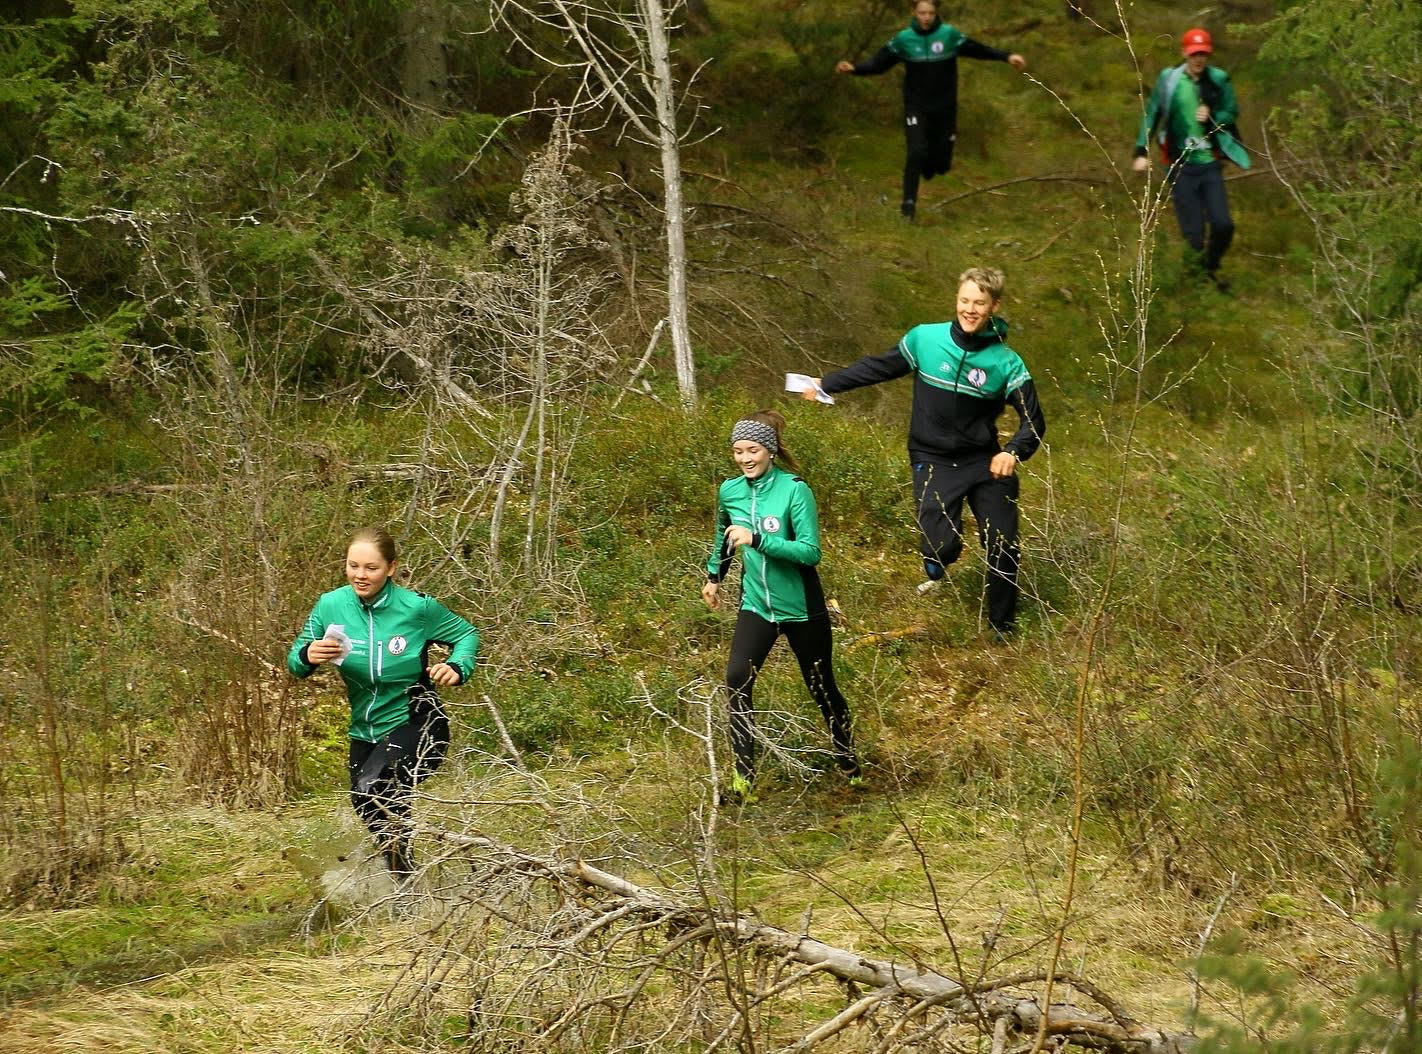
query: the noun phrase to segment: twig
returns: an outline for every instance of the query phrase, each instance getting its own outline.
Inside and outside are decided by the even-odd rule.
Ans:
[[[832,1018],[827,1021],[795,1043],[783,1049],[784,1054],[803,1054],[817,1044],[834,1036],[895,994],[893,987],[885,987],[860,999]]]
[[[1055,234],[1040,248],[1034,252],[1024,257],[1024,262],[1034,260],[1040,257],[1058,241],[1077,226],[1081,221],[1081,217],[1078,218]]]
[[[633,386],[643,370],[649,362],[654,352],[667,319],[663,317],[654,327],[650,337],[644,354],[628,377],[622,389],[612,403],[610,411],[615,411],[625,395],[627,391],[635,391]]]
[[[1106,184],[1108,180],[1096,177],[1065,174],[1049,174],[1014,178],[989,185],[968,190],[946,199],[939,204],[939,208],[963,199],[1004,187],[1029,182],[1075,182],[1096,185]]]
[[[1237,872],[1231,872],[1229,887],[1220,897],[1205,927],[1201,932],[1194,965],[1190,968],[1190,977],[1192,988],[1191,998],[1186,1018],[1192,1030],[1197,1019],[1201,994],[1201,983],[1198,967],[1199,960],[1203,957],[1214,928],[1227,902],[1236,891],[1239,885],[1239,877]]]
[[[480,696],[481,703],[485,706],[491,715],[498,733],[502,747],[516,768],[524,774],[530,773],[521,754],[513,742],[502,719],[500,712],[488,693]]]

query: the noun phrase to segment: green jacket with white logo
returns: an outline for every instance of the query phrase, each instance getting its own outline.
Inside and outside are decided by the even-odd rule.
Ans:
[[[752,531],[752,542],[739,550],[742,556],[741,607],[773,623],[803,621],[826,614],[824,596],[815,567],[821,559],[817,505],[811,490],[804,480],[772,464],[762,476],[753,480],[742,476],[726,480],[718,491],[717,540],[707,564],[708,579],[717,583],[725,578],[734,555],[724,538],[725,529],[734,524]]]
[[[1238,102],[1228,73],[1216,66],[1206,66],[1197,82],[1190,77],[1184,64],[1161,71],[1149,98],[1139,127],[1135,151],[1136,156],[1146,156],[1149,138],[1156,132],[1168,164],[1183,158],[1186,164],[1208,163],[1216,159],[1216,151],[1244,169],[1251,167],[1251,159],[1240,141],[1236,123],[1239,115]],[[1195,120],[1195,112],[1202,103],[1210,110],[1208,127]]]
[[[993,61],[1007,61],[1009,53],[975,41],[953,26],[936,19],[926,31],[914,21],[894,36],[872,57],[853,66],[856,76],[880,75],[902,61],[905,66],[903,90],[906,109],[912,112],[956,112],[958,83],[956,60],[961,57]]]
[[[821,382],[824,392],[834,394],[911,374],[915,377],[909,432],[909,451],[912,460],[940,463],[975,457],[989,457],[1003,449],[1025,462],[1039,447],[1047,427],[1033,381],[1021,357],[1005,344],[1008,324],[995,316],[977,333],[965,333],[956,321],[915,326],[886,355],[868,356],[845,368],[825,374]],[[1018,429],[1000,446],[996,420],[1009,404],[1018,414]]]
[[[452,649],[448,661],[465,683],[474,668],[479,636],[472,625],[433,598],[388,581],[372,602],[364,603],[349,584],[320,596],[290,650],[287,667],[294,676],[305,678],[318,668],[307,660],[307,647],[315,640],[344,633],[352,645],[349,654],[337,665],[351,704],[350,738],[374,743],[408,720],[411,688],[433,689],[426,675],[429,646],[436,644]]]

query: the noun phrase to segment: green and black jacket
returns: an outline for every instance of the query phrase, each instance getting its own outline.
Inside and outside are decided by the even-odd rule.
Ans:
[[[802,621],[826,615],[824,596],[816,569],[821,557],[817,506],[811,488],[800,478],[772,464],[762,476],[753,480],[742,476],[726,480],[718,490],[717,539],[707,563],[708,579],[720,583],[729,571],[734,554],[723,533],[731,524],[752,530],[752,543],[742,547],[741,607],[773,623]]]
[[[982,332],[967,334],[956,321],[921,325],[909,331],[889,353],[864,358],[846,368],[826,374],[821,381],[825,393],[833,394],[901,377],[913,372],[915,376],[908,446],[912,461],[949,462],[969,457],[989,456],[1005,449],[1024,462],[1037,450],[1047,429],[1034,384],[1021,358],[1004,343],[1008,323],[994,316]],[[1018,413],[1019,428],[1005,444],[999,445],[996,421],[1008,404]]]
[[[957,111],[957,57],[1006,62],[1009,53],[974,41],[956,28],[937,19],[926,32],[914,21],[893,37],[871,59],[855,64],[854,75],[863,76],[882,74],[901,61],[905,64],[903,91],[905,107],[909,112]]]
[[[1184,155],[1187,163],[1209,163],[1222,155],[1246,170],[1252,163],[1240,139],[1237,127],[1238,103],[1228,73],[1218,67],[1206,65],[1198,82],[1189,76],[1184,63],[1161,72],[1152,91],[1140,124],[1135,149],[1135,156],[1146,156],[1148,141],[1156,133],[1167,162],[1172,165]],[[1194,113],[1202,102],[1210,110],[1210,125],[1204,128],[1195,120]]]
[[[363,602],[349,584],[320,596],[288,654],[288,668],[296,677],[308,677],[318,668],[307,659],[307,646],[328,635],[328,628],[339,625],[352,642],[352,651],[336,666],[347,689],[351,707],[350,737],[375,743],[410,718],[411,689],[434,690],[426,675],[429,646],[437,644],[452,649],[447,663],[459,673],[462,684],[474,670],[479,635],[472,625],[429,596],[388,582],[370,603]]]

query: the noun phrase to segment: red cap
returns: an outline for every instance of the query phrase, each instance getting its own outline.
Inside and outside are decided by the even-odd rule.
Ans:
[[[1207,54],[1212,53],[1212,41],[1209,32],[1202,28],[1191,28],[1184,32],[1182,39],[1182,50],[1185,55],[1189,55],[1202,52]]]

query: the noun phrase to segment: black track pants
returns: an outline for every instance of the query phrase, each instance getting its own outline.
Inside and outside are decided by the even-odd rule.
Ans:
[[[414,871],[411,843],[413,787],[443,760],[443,747],[447,744],[448,732],[443,733],[447,743],[440,745],[438,761],[434,756],[427,729],[412,720],[398,727],[377,743],[350,738],[349,767],[352,806],[373,834],[391,872],[400,878]]]
[[[1172,178],[1172,200],[1180,229],[1188,244],[1202,256],[1205,270],[1215,272],[1234,235],[1234,225],[1230,214],[1220,163],[1212,162],[1205,164],[1181,163],[1175,166]]]
[[[963,548],[962,506],[965,497],[978,523],[980,540],[987,556],[988,617],[992,626],[1003,631],[1013,628],[1018,597],[1017,580],[1020,557],[1018,538],[1018,505],[1019,481],[1016,475],[997,480],[989,470],[991,454],[955,462],[916,462],[913,474],[923,557],[947,566],[958,560]]]
[[[831,628],[827,614],[806,620],[772,623],[749,611],[741,610],[737,619],[726,676],[730,698],[731,740],[738,772],[749,779],[753,776],[755,764],[755,731],[752,704],[754,680],[779,635],[783,633],[799,663],[804,682],[816,702],[831,733],[837,765],[848,775],[858,775],[859,769],[853,745],[849,706],[835,683],[831,660]]]
[[[903,176],[903,202],[916,202],[920,178],[928,178],[948,172],[951,168],[956,135],[956,110],[936,110],[920,111],[908,110],[905,114],[906,158]]]

